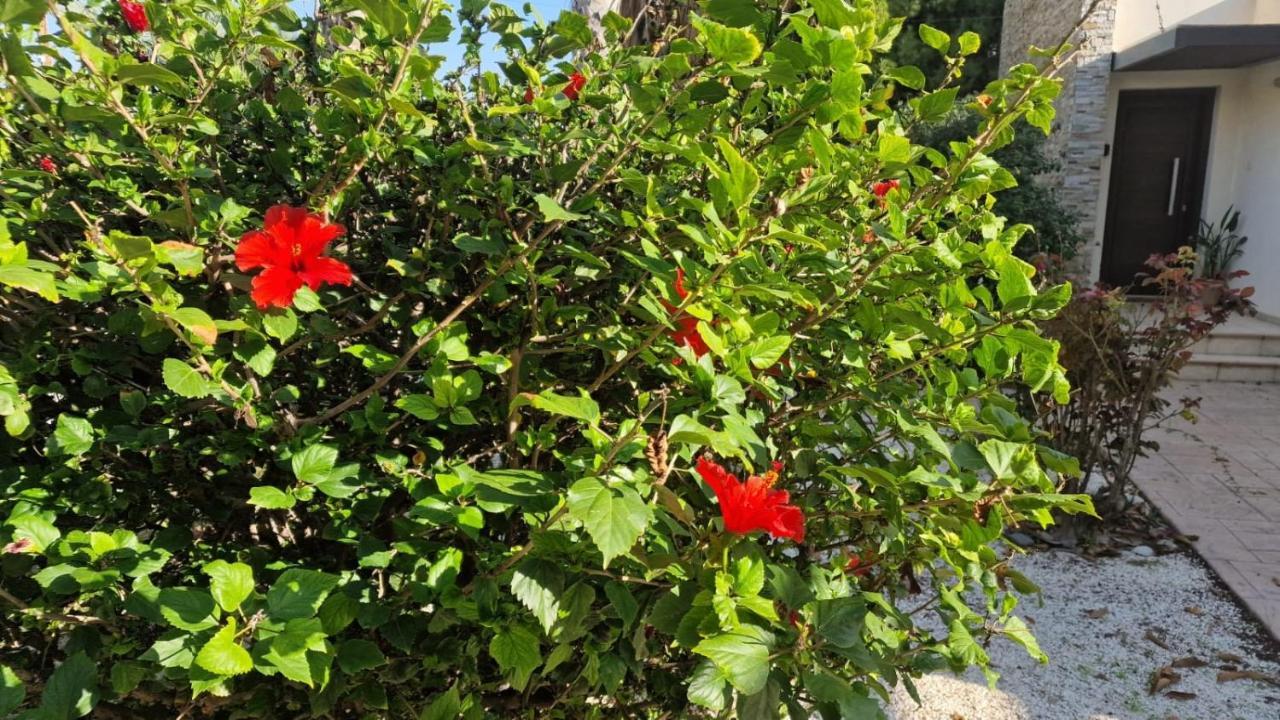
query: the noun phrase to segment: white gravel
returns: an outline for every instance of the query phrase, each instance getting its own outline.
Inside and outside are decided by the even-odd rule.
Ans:
[[[1280,687],[1256,680],[1216,681],[1222,668],[1280,674],[1275,655],[1277,646],[1256,623],[1246,620],[1235,599],[1225,592],[1199,560],[1181,554],[1147,558],[1131,555],[1094,561],[1064,552],[1043,552],[1015,558],[1013,565],[1043,588],[1042,604],[1029,597],[1018,608],[1051,660],[1047,667],[1036,662],[1020,647],[1000,638],[992,643],[988,651],[1001,678],[995,690],[989,690],[980,672],[972,671],[962,676],[936,674],[920,679],[921,707],[899,688],[889,713],[891,720],[1280,720]],[[1208,662],[1208,666],[1174,669],[1182,678],[1154,695],[1147,694],[1152,675],[1162,667],[1189,656]],[[1216,653],[1229,653],[1244,659],[1239,664],[1217,658]],[[1167,650],[1143,636],[1149,632],[1165,640]],[[1195,694],[1187,700],[1169,696],[1168,691]],[[1201,614],[1186,611],[1197,607]]]

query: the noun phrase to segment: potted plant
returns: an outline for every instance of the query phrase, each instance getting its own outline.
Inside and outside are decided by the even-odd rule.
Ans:
[[[1196,236],[1196,247],[1200,262],[1200,275],[1205,280],[1202,301],[1207,307],[1216,304],[1229,280],[1242,274],[1230,272],[1230,267],[1243,253],[1243,247],[1248,238],[1238,233],[1240,212],[1231,205],[1216,224],[1201,218]]]

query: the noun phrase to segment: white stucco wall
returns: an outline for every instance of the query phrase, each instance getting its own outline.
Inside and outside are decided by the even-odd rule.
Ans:
[[[1234,203],[1242,210],[1242,232],[1249,237],[1240,266],[1252,275],[1244,280],[1256,288],[1255,300],[1261,312],[1273,318],[1280,318],[1280,88],[1275,84],[1280,76],[1280,61],[1247,69],[1241,89],[1244,96],[1244,111],[1240,120],[1241,148],[1233,190]]]
[[[1280,89],[1275,85],[1280,75],[1280,61],[1250,68],[1206,71],[1175,71],[1113,74],[1110,81],[1105,135],[1114,139],[1119,94],[1122,90],[1211,87],[1217,89],[1202,215],[1216,221],[1232,204],[1241,211],[1241,232],[1250,238],[1238,267],[1251,273],[1249,279],[1240,281],[1256,287],[1255,299],[1262,313],[1280,319],[1280,129]],[[1097,217],[1106,218],[1112,155],[1103,162]],[[1094,231],[1091,276],[1099,277],[1105,224],[1101,219]]]
[[[1141,41],[1180,24],[1200,25],[1280,23],[1280,0],[1120,0],[1117,9],[1114,36],[1116,51],[1129,48]]]

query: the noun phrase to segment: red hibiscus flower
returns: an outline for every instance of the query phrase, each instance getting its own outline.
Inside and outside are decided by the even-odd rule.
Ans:
[[[562,93],[568,100],[573,101],[578,100],[581,91],[586,84],[587,78],[581,73],[576,71],[570,75],[568,83]]]
[[[675,315],[674,322],[678,327],[670,333],[677,346],[687,346],[692,349],[696,357],[700,358],[708,352],[709,348],[701,336],[697,328],[698,322],[697,318],[679,311],[675,305],[663,300],[663,304],[669,313]],[[682,268],[677,268],[674,286],[676,295],[682,300],[688,296],[688,292],[684,287],[684,272]],[[676,358],[672,363],[680,365],[681,359]]]
[[[118,4],[123,18],[130,29],[137,33],[141,33],[149,30],[149,22],[144,4],[133,0],[118,0]]]
[[[695,469],[712,489],[719,501],[726,531],[737,534],[746,534],[756,531],[765,531],[775,538],[790,538],[800,544],[804,539],[804,515],[800,508],[789,504],[788,491],[772,489],[781,471],[781,463],[775,462],[771,470],[759,476],[751,475],[744,484],[718,464],[704,457],[700,457]]]
[[[341,225],[326,223],[321,217],[302,208],[277,205],[266,211],[263,231],[254,230],[244,234],[236,251],[236,265],[242,272],[261,267],[266,269],[253,279],[251,297],[261,310],[273,306],[284,308],[291,305],[296,292],[304,283],[314,291],[325,283],[350,285],[353,277],[349,265],[322,254],[331,241],[345,232]]]
[[[57,166],[50,156],[45,155],[39,161],[39,167],[45,172],[51,174],[57,174]]]
[[[523,97],[525,104],[532,103],[535,97],[532,87],[527,87]]]
[[[886,197],[889,192],[900,187],[900,181],[896,179],[877,181],[872,187],[872,191],[883,207]]]

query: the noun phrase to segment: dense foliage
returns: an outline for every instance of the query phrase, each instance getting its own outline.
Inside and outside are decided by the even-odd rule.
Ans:
[[[1056,188],[1040,179],[1045,175],[1060,170],[1060,164],[1046,155],[1046,137],[1039,133],[1019,133],[1009,144],[992,153],[993,158],[1013,175],[1018,185],[997,194],[994,210],[1011,223],[1023,223],[1034,226],[1014,249],[1018,256],[1043,265],[1047,258],[1070,260],[1076,256],[1084,240],[1079,228],[1077,215],[1064,204]],[[974,113],[962,108],[953,111],[939,121],[920,125],[912,129],[913,140],[928,147],[945,148],[951,143],[971,136],[978,131],[982,118]]]
[[[940,152],[911,143],[899,113],[939,119],[956,103],[956,86],[928,86],[917,68],[872,73],[900,29],[878,0],[716,1],[656,45],[625,47],[626,20],[607,17],[603,44],[576,14],[543,26],[485,0],[353,0],[321,3],[321,19],[298,17],[285,0],[8,1],[3,4],[0,239],[0,522],[5,623],[0,642],[0,715],[46,720],[79,717],[686,717],[690,716],[872,718],[888,688],[935,667],[987,666],[986,642],[1002,636],[1039,653],[1011,593],[1034,590],[990,544],[1009,523],[1048,522],[1052,508],[1088,511],[1088,501],[1054,492],[1074,464],[1039,443],[1002,388],[1015,382],[1062,403],[1068,389],[1054,343],[1036,329],[1068,300],[1066,285],[1037,289],[1034,268],[1012,253],[1027,228],[1006,223],[991,206],[1013,179],[986,153],[1008,142],[1020,117],[1047,131],[1058,86],[1029,63],[987,87],[978,132]],[[474,60],[481,38],[496,36],[507,55],[497,72],[444,72],[432,50],[457,24]],[[959,67],[982,43],[922,25],[916,35]]]

